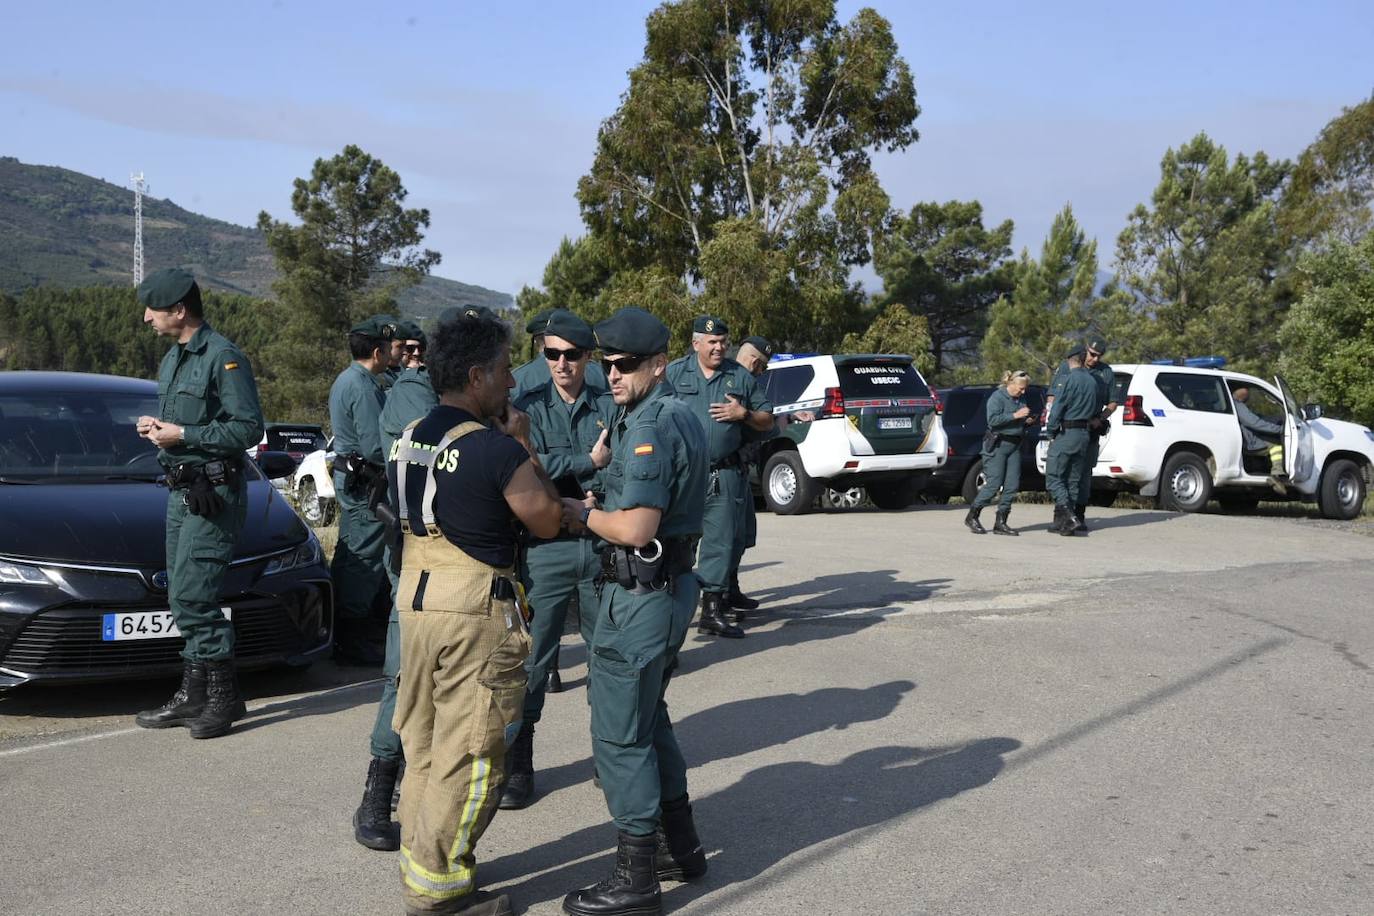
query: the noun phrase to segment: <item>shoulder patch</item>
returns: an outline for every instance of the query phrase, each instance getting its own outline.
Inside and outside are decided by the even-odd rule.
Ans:
[[[232,361],[224,363],[224,370],[234,370],[238,369],[239,365],[237,361]]]
[[[633,454],[636,456],[643,456],[652,455],[654,452],[654,445],[648,443],[636,446],[633,450]]]

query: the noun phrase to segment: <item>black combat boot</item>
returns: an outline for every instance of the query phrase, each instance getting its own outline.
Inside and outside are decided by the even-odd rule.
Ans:
[[[202,713],[206,700],[206,672],[205,663],[197,661],[184,661],[183,675],[180,687],[167,702],[157,709],[138,712],[135,721],[138,726],[146,728],[164,728],[188,725]]]
[[[1010,509],[999,509],[996,514],[995,523],[993,530],[993,534],[1013,536],[1019,536],[1019,532],[1009,527],[1007,521]]]
[[[755,610],[759,608],[761,602],[744,594],[740,589],[738,571],[731,573],[730,577],[728,597],[728,607],[740,610]]]
[[[191,737],[197,739],[218,737],[227,733],[234,722],[246,715],[246,706],[239,690],[234,659],[230,656],[224,659],[206,662],[207,673],[206,702],[203,712],[189,726]]]
[[[506,772],[505,781],[498,807],[503,810],[514,810],[526,808],[532,801],[534,785],[533,754],[533,741],[534,727],[533,723],[525,722],[506,754]]]
[[[394,851],[400,849],[400,824],[391,820],[391,806],[392,796],[399,779],[402,762],[373,756],[369,766],[363,798],[353,817],[356,841],[365,847],[381,851]]]
[[[721,593],[703,592],[701,598],[701,616],[698,624],[697,633],[732,638],[743,638],[744,631],[727,620],[724,615],[725,607],[725,596]]]
[[[979,518],[981,511],[981,507],[971,506],[964,520],[964,524],[975,534],[985,534],[988,533],[981,523]]]
[[[558,693],[562,692],[564,688],[560,673],[557,668],[552,668],[548,673],[546,677],[545,688],[545,693]]]
[[[1076,531],[1079,521],[1070,508],[1064,508],[1062,518],[1058,532],[1061,536],[1072,537]]]
[[[598,883],[570,893],[564,898],[563,911],[574,916],[658,916],[662,913],[660,888],[655,873],[656,835],[634,836],[620,831],[614,871],[610,877]]]
[[[663,803],[659,830],[656,834],[657,844],[655,863],[656,878],[660,881],[691,881],[705,874],[707,870],[707,861],[696,831],[688,796],[684,795],[679,799]]]
[[[1076,524],[1075,525],[1074,531],[1079,532],[1086,533],[1090,530],[1086,524],[1086,504],[1075,505],[1074,514]]]
[[[1046,529],[1047,533],[1054,534],[1058,534],[1063,526],[1065,514],[1065,510],[1056,504],[1054,510],[1053,520],[1051,525]]]

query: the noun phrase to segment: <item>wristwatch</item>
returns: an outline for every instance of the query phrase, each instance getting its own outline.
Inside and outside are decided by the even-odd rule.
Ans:
[[[583,526],[587,526],[590,514],[594,507],[588,506],[584,506],[582,509],[580,519]]]

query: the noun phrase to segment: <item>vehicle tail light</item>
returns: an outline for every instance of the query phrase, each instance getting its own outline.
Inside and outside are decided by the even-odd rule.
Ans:
[[[937,391],[932,387],[929,392],[934,403],[934,409],[937,414],[943,414],[943,403]]]
[[[841,417],[845,415],[845,404],[842,389],[838,387],[832,387],[825,390],[824,401],[819,414],[820,418]]]
[[[1131,395],[1126,398],[1124,406],[1122,421],[1124,425],[1149,426],[1154,426],[1143,407],[1143,395]]]
[[[947,447],[947,457],[955,457],[955,451],[952,445]]]
[[[853,470],[859,468],[859,462],[856,460],[846,462],[843,466],[845,470]]]
[[[1052,406],[1047,402],[1045,406],[1042,409],[1040,420],[1040,425],[1043,426],[1047,425],[1049,413]]]
[[[259,443],[256,449],[256,456],[260,457],[268,450],[266,444]]]

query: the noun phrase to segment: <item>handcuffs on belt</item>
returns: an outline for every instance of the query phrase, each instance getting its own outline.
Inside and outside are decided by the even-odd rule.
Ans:
[[[607,550],[601,554],[601,570],[595,580],[595,589],[599,597],[605,582],[613,581],[632,594],[640,595],[658,591],[671,591],[673,582],[672,575],[663,575],[666,552],[662,542],[655,537],[643,548],[633,548],[617,545],[609,545]]]

